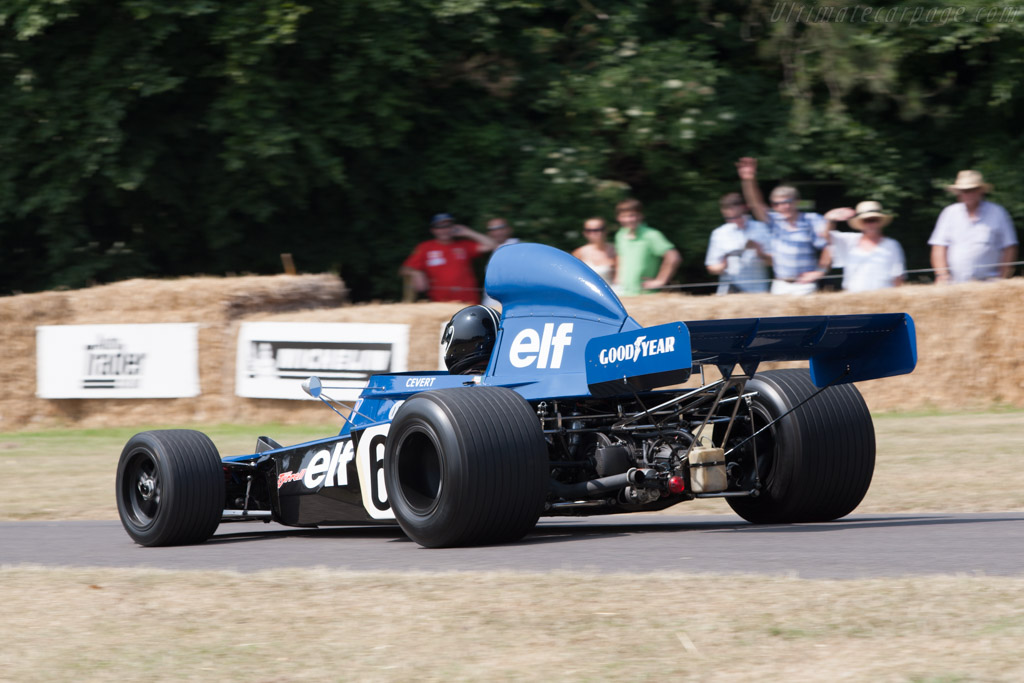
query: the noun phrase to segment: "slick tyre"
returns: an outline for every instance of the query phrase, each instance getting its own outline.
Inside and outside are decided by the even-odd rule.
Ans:
[[[124,447],[118,464],[116,482],[116,499],[121,522],[131,538],[143,546],[185,545],[202,543],[212,536],[220,522],[225,503],[225,485],[222,464],[216,448],[204,433],[186,430],[145,431],[132,437]]]
[[[428,548],[493,544],[519,540],[536,525],[548,490],[549,470],[547,448],[538,417],[526,401],[512,390],[498,387],[467,387],[419,393],[406,401],[396,414],[389,432],[384,461],[385,480],[390,504],[403,531],[414,541]]]
[[[871,416],[858,390],[851,384],[831,386],[804,405],[788,415],[743,447],[740,454],[745,470],[753,471],[753,451],[755,447],[762,488],[760,496],[748,498],[728,498],[728,503],[737,514],[753,523],[794,523],[831,521],[849,514],[861,502],[871,483],[875,459],[875,439]],[[758,392],[752,401],[753,429],[749,423],[736,438],[745,438],[817,392],[806,369],[785,369],[759,373],[747,383],[747,391]]]

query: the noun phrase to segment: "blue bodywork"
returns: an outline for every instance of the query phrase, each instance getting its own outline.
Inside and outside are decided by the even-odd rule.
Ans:
[[[270,492],[276,519],[286,524],[307,525],[393,520],[382,482],[383,453],[389,425],[402,401],[427,390],[479,385],[509,387],[529,401],[634,395],[687,381],[693,368],[710,364],[729,377],[737,367],[750,376],[762,362],[809,360],[812,380],[819,387],[904,374],[913,371],[917,358],[913,320],[904,313],[856,315],[756,318],[678,322],[644,328],[631,317],[610,287],[589,267],[565,252],[540,244],[515,244],[497,250],[491,258],[485,282],[485,291],[503,305],[497,339],[486,371],[480,376],[452,375],[445,372],[418,372],[372,376],[339,434],[328,439],[224,460],[263,468],[276,487]]]
[[[515,244],[496,250],[487,269],[485,291],[502,304],[501,323],[495,348],[485,374],[478,377],[425,373],[373,376],[363,391],[349,430],[384,422],[393,403],[425,390],[474,384],[510,387],[529,401],[622,394],[685,382],[695,365],[714,365],[729,375],[737,365],[750,375],[761,362],[809,360],[812,380],[819,386],[888,377],[913,371],[917,358],[913,320],[905,313],[761,318],[692,321],[643,328],[628,313],[610,287],[585,264],[565,252],[540,244]]]

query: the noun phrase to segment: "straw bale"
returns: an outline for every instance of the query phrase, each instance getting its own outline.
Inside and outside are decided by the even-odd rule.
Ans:
[[[402,323],[410,325],[410,369],[436,369],[440,326],[462,305],[438,303],[344,305],[346,294],[343,283],[333,275],[277,276],[266,277],[200,278],[161,281],[135,280],[77,291],[53,292],[0,298],[0,335],[6,355],[0,374],[5,391],[0,400],[0,430],[69,426],[161,425],[242,422],[327,423],[334,429],[338,423],[316,402],[240,398],[234,395],[236,339],[240,321],[351,322]],[[912,375],[861,383],[859,387],[872,410],[981,409],[999,405],[1024,406],[1024,361],[1020,354],[1024,327],[1024,278],[1005,281],[951,286],[910,285],[893,290],[859,293],[824,293],[803,298],[751,294],[720,297],[662,294],[628,298],[623,301],[632,316],[645,325],[701,319],[892,312],[910,312],[916,323],[919,363]],[[43,400],[35,397],[35,325],[146,322],[197,322],[199,326],[201,396],[187,399],[119,400]]]
[[[185,278],[170,280],[137,279],[80,290],[0,297],[1,336],[6,360],[0,367],[0,381],[6,390],[0,401],[0,430],[70,425],[95,427],[140,424],[208,423],[247,418],[242,411],[250,408],[253,421],[287,420],[302,423],[316,419],[298,402],[269,401],[246,400],[234,396],[235,319],[259,312],[308,310],[324,306],[339,307],[347,302],[347,291],[341,279],[331,274]],[[36,325],[151,323],[158,322],[197,322],[198,334],[201,395],[195,398],[138,400],[120,399],[93,400],[89,399],[47,400],[35,398],[36,369],[35,330]]]

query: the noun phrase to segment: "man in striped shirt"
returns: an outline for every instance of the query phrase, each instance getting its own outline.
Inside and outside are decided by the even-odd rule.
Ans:
[[[815,292],[819,280],[827,269],[828,259],[826,232],[826,218],[817,213],[799,212],[797,205],[800,196],[795,188],[788,186],[777,186],[770,194],[770,210],[756,182],[757,160],[750,157],[743,157],[736,164],[746,202],[752,214],[759,220],[768,224],[772,237],[769,250],[774,274],[771,290],[772,294],[807,294]]]

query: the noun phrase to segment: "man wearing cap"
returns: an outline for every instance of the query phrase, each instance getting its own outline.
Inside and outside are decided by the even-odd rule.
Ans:
[[[963,170],[958,173],[955,183],[946,188],[957,196],[959,202],[948,206],[941,212],[929,241],[931,247],[931,265],[936,270],[936,283],[963,282],[974,280],[985,280],[1009,277],[1013,274],[1018,242],[1013,222],[1007,211],[1001,206],[983,199],[993,189],[991,184],[985,182],[981,173],[974,170]]]
[[[902,285],[905,273],[905,257],[901,245],[894,239],[883,236],[882,231],[892,221],[892,216],[884,211],[882,205],[876,201],[861,201],[854,210],[847,207],[832,210],[825,214],[826,222],[826,236],[829,241],[833,265],[843,268],[842,290],[858,292],[887,288]],[[833,223],[845,220],[856,232],[839,232],[831,230]]]
[[[431,301],[455,301],[475,304],[480,302],[480,291],[472,267],[472,259],[497,247],[494,240],[463,225],[457,225],[450,214],[443,213],[433,216],[430,228],[434,239],[420,243],[402,265],[399,272],[403,277],[410,278],[415,289],[420,292],[426,291]]]

